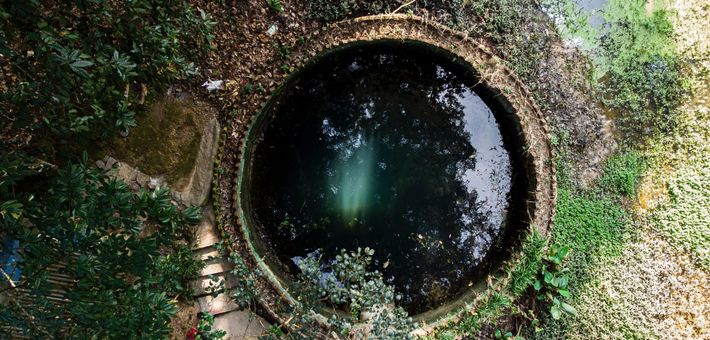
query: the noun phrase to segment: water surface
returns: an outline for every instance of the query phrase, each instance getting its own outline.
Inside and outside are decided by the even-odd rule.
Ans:
[[[373,45],[333,53],[305,71],[283,91],[268,113],[270,117],[254,150],[249,198],[254,220],[260,225],[263,238],[286,268],[295,274],[294,259],[320,249],[325,258],[332,258],[338,249],[351,249],[368,246],[376,250],[374,269],[379,269],[402,296],[401,302],[412,314],[433,308],[450,299],[481,277],[491,262],[487,257],[501,256],[496,245],[506,225],[518,225],[522,219],[517,212],[524,200],[520,194],[523,180],[512,167],[516,159],[510,153],[514,133],[502,134],[493,111],[493,100],[475,85],[475,75],[445,56],[427,49],[394,45]]]

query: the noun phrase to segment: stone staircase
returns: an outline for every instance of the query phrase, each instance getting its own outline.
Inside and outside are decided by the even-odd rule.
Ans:
[[[220,254],[215,245],[221,241],[220,234],[216,228],[215,215],[209,197],[213,167],[213,160],[217,150],[219,133],[219,124],[213,117],[204,128],[195,164],[189,178],[189,184],[184,191],[171,191],[171,196],[182,205],[203,206],[203,217],[196,230],[196,245],[192,252],[207,263],[200,276],[192,283],[193,297],[200,311],[209,313],[215,316],[214,328],[226,331],[226,339],[255,339],[260,335],[264,334],[270,325],[263,319],[247,310],[242,310],[223,293],[214,297],[208,293],[211,275],[216,280],[223,279],[226,287],[232,286],[238,281],[229,272],[232,268],[227,258]],[[132,190],[151,189],[164,185],[162,177],[153,177],[128,164],[107,155],[95,163],[99,168],[107,170],[109,174],[125,181]]]
[[[216,280],[223,279],[227,288],[234,286],[237,279],[229,271],[233,268],[227,258],[221,255],[215,246],[221,240],[216,225],[214,211],[209,203],[203,209],[203,219],[197,227],[196,245],[193,251],[195,255],[208,262],[198,279],[193,282],[194,297],[201,311],[209,313],[215,316],[214,329],[220,329],[226,331],[228,339],[255,339],[266,332],[270,325],[267,321],[247,310],[241,310],[226,294],[220,294],[215,297],[209,294],[210,275]]]

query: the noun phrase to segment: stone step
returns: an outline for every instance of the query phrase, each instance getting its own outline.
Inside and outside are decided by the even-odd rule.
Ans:
[[[198,224],[196,230],[196,249],[200,249],[211,246],[221,240],[220,235],[216,227],[216,221],[213,209],[209,204],[203,208],[202,213],[202,219]]]
[[[201,311],[209,313],[214,315],[218,315],[226,313],[240,309],[238,305],[233,301],[225,294],[220,294],[215,297],[211,295],[202,296],[197,299]]]
[[[198,250],[209,247],[213,247],[213,245],[221,241],[221,239],[215,226],[207,223],[202,222],[198,225],[197,230],[196,240],[195,244],[196,244],[195,250]]]
[[[191,282],[191,286],[193,293],[193,297],[199,297],[210,294],[210,289],[211,281],[214,281],[215,284],[220,281],[224,281],[224,288],[231,288],[235,286],[237,282],[236,278],[232,275],[228,273],[220,273],[212,276],[212,280],[210,277],[205,277],[195,280]]]
[[[215,259],[224,258],[220,253],[213,245],[206,247],[194,250],[193,249],[193,254],[201,260],[204,261],[214,261]]]
[[[214,328],[224,330],[226,333],[225,339],[258,339],[259,336],[266,334],[270,326],[268,322],[262,318],[248,311],[242,311],[234,311],[216,316],[214,322]]]
[[[214,275],[229,271],[234,267],[224,259],[221,259],[217,262],[213,263],[209,263],[204,267],[200,273],[200,277],[205,277],[210,275]]]

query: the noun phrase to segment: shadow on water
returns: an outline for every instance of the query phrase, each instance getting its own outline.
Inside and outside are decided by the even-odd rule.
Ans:
[[[290,273],[297,273],[293,259],[321,249],[325,258],[333,258],[337,250],[368,246],[376,250],[375,265],[402,296],[400,303],[413,314],[434,308],[451,299],[477,280],[507,251],[503,237],[507,230],[521,230],[527,185],[524,171],[515,171],[523,164],[514,129],[500,128],[496,118],[497,105],[489,92],[476,83],[476,74],[431,49],[402,44],[380,43],[350,48],[327,55],[290,82],[267,112],[269,116],[254,150],[248,196],[254,220],[259,224],[264,241]]]

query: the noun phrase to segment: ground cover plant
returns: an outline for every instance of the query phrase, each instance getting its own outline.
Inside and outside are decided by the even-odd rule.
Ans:
[[[707,190],[698,181],[707,176],[699,170],[703,161],[693,156],[707,149],[708,141],[699,141],[707,132],[706,104],[698,103],[699,83],[707,82],[707,48],[703,48],[702,38],[693,33],[708,14],[708,8],[692,2],[623,2],[609,1],[603,15],[607,24],[600,28],[584,27],[584,33],[571,29],[586,42],[595,71],[595,86],[618,128],[621,151],[610,158],[596,188],[580,197],[574,183],[562,184],[553,239],[581,250],[584,256],[571,255],[573,301],[579,312],[579,317],[558,322],[548,321],[543,337],[595,337],[600,336],[652,338],[670,336],[703,337],[704,331],[689,325],[701,323],[707,308],[707,295],[700,290],[707,275],[703,257],[707,252],[707,219],[701,211],[706,211],[709,203],[700,195]],[[686,315],[682,321],[675,317],[676,313]],[[616,216],[618,223],[609,223]]]
[[[675,121],[674,116],[686,89],[681,69],[683,61],[676,48],[673,24],[670,19],[674,11],[661,3],[656,4],[640,1],[608,1],[603,8],[603,19],[606,24],[599,26],[591,26],[582,12],[570,1],[548,1],[547,5],[558,15],[568,18],[561,29],[565,35],[582,39],[584,48],[589,51],[593,65],[592,77],[600,99],[615,120],[617,128],[628,138],[635,134],[634,139],[650,136],[655,133],[667,133],[672,130]]]

